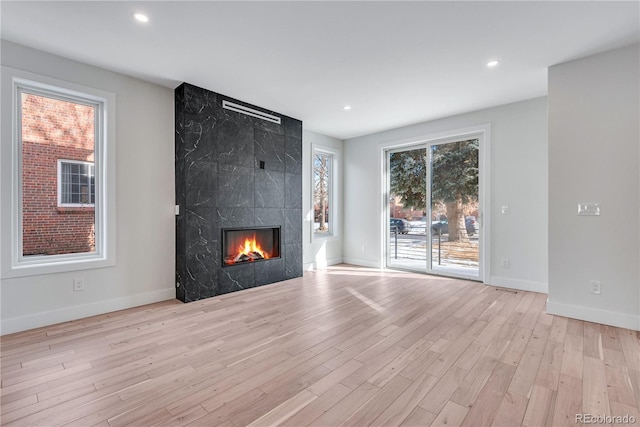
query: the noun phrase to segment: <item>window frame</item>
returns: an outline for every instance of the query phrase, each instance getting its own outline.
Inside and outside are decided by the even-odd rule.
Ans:
[[[115,94],[98,89],[83,86],[24,71],[2,66],[2,91],[12,96],[4,96],[1,101],[2,141],[0,148],[0,162],[2,182],[0,189],[0,198],[2,205],[0,212],[0,232],[3,237],[0,246],[0,277],[9,278],[115,266]],[[94,175],[95,189],[95,252],[52,255],[23,255],[22,172],[22,108],[21,101],[23,93],[32,94],[95,107]]]
[[[94,167],[94,194],[95,192],[95,162],[84,161],[64,159],[57,159],[57,206],[63,208],[68,208],[66,207],[74,208],[78,207],[82,208],[95,207],[95,203],[62,203],[62,163],[71,164],[79,164],[86,165],[90,167]],[[91,198],[91,193],[90,188],[91,186],[89,182],[89,198]],[[94,195],[94,201],[95,199],[95,193]]]
[[[311,144],[311,190],[310,194],[311,230],[311,242],[317,239],[325,240],[332,239],[338,239],[340,235],[340,219],[339,215],[340,209],[338,205],[340,200],[339,188],[340,155],[340,150],[322,145],[315,144]],[[329,170],[329,217],[330,219],[328,232],[324,232],[320,233],[315,231],[315,209],[314,205],[315,197],[315,170],[314,163],[316,154],[320,154],[331,157],[331,162]]]

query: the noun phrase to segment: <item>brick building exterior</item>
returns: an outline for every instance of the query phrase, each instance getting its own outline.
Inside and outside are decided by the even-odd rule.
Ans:
[[[58,200],[59,160],[94,162],[94,107],[23,93],[22,104],[22,123],[23,255],[48,255],[89,252],[95,251],[95,215],[93,206],[60,206]]]

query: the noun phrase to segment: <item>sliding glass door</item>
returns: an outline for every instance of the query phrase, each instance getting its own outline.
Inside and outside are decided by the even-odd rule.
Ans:
[[[428,258],[427,229],[427,177],[428,173],[427,152],[427,145],[394,151],[388,151],[387,156],[388,197],[387,244],[387,267],[422,271],[426,271]]]
[[[386,152],[386,167],[388,204],[386,241],[388,267],[473,279],[479,279],[481,229],[480,224],[479,187],[479,139],[467,139],[454,141],[434,142]]]

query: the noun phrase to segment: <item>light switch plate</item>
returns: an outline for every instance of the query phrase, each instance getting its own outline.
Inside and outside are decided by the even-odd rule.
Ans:
[[[578,206],[578,215],[585,216],[599,216],[600,214],[600,209],[598,204],[596,203],[579,203]]]
[[[180,213],[180,207],[179,205],[175,205],[175,215],[179,215]]]

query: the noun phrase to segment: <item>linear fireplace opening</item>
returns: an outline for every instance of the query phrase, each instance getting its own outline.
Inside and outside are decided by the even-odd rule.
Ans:
[[[222,259],[224,267],[252,262],[262,261],[272,259],[276,259],[281,257],[280,238],[281,227],[256,227],[254,228],[244,228],[222,229]]]

